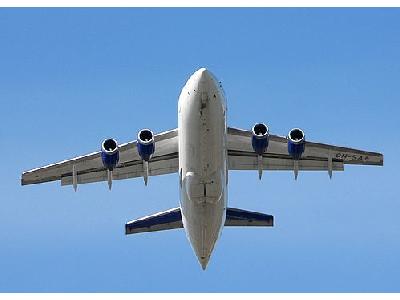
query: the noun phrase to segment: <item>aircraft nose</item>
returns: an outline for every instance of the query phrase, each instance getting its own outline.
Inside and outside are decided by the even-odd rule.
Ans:
[[[198,70],[198,75],[199,81],[206,81],[206,82],[214,80],[213,79],[211,74],[206,68],[202,68]]]
[[[210,88],[214,88],[216,84],[213,76],[212,73],[205,68],[200,68],[196,73],[197,77],[198,89],[200,92],[207,92]]]

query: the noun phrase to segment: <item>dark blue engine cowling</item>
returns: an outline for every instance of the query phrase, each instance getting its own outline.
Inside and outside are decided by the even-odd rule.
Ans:
[[[252,131],[252,146],[254,150],[258,155],[262,155],[264,153],[268,146],[269,138],[269,130],[267,126],[262,123],[258,123],[253,126]]]
[[[105,139],[101,145],[101,156],[104,167],[111,171],[115,168],[118,163],[119,159],[119,149],[117,141],[113,139]]]
[[[138,152],[141,158],[145,161],[149,161],[154,153],[155,151],[154,135],[153,134],[149,129],[144,129],[138,132],[137,145]]]
[[[287,137],[288,141],[288,152],[292,157],[292,158],[296,160],[300,159],[300,158],[303,153],[305,149],[305,135],[303,131],[299,128],[295,128],[291,130],[290,131]]]

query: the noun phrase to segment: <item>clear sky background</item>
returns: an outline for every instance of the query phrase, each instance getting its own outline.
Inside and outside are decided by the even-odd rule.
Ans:
[[[182,291],[265,292],[371,292],[400,291],[400,235],[399,162],[400,9],[0,9],[0,145],[2,156],[0,180],[0,291],[113,292],[178,292]],[[150,178],[149,186],[145,187],[142,179],[115,182],[110,193],[106,183],[79,186],[76,194],[72,188],[53,183],[20,187],[20,175],[22,171],[97,150],[104,138],[113,137],[122,142],[133,140],[140,129],[147,127],[157,132],[177,127],[177,98],[189,75],[204,65],[221,80],[228,97],[228,125],[248,129],[256,122],[267,122],[272,133],[284,135],[296,125],[304,129],[307,139],[385,153],[385,167],[348,166],[330,180],[326,172],[300,173],[296,183],[291,172],[265,172],[261,183],[256,172],[230,172],[228,206],[274,214],[275,228],[225,228],[206,271],[202,271],[183,230],[124,236],[125,221],[178,206],[178,180],[176,174]]]

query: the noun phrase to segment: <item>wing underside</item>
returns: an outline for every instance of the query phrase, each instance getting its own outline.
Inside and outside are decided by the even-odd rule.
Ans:
[[[62,185],[72,185],[74,172],[76,176],[77,184],[81,184],[90,183],[108,180],[107,170],[103,165],[101,157],[101,152],[97,151],[86,155],[80,156],[74,158],[27,171],[22,173],[21,182],[22,185],[35,184],[60,180]],[[155,144],[155,152],[148,166],[148,175],[153,176],[174,173],[178,171],[178,131],[175,129],[158,134],[154,136]],[[137,140],[119,145],[119,162],[113,173],[113,179],[118,180],[144,176],[144,165],[142,160],[137,151]]]
[[[291,170],[295,168],[294,162],[287,151],[287,138],[270,134],[268,150],[261,156],[261,161],[252,148],[251,142],[252,132],[247,130],[228,128],[228,169],[233,170],[255,170],[260,169],[260,162],[262,170]],[[107,170],[102,164],[100,151],[92,153],[31,170],[23,173],[21,180],[22,185],[41,183],[60,180],[62,185],[73,185],[74,171],[77,185],[108,180]],[[344,164],[373,165],[383,165],[383,155],[379,153],[306,141],[304,153],[296,165],[297,170],[312,171],[344,171]],[[178,131],[175,129],[155,135],[155,153],[148,166],[148,175],[153,176],[178,172]],[[120,145],[120,160],[113,172],[113,179],[119,180],[144,176],[144,164],[137,151],[136,140],[125,144]]]
[[[270,135],[268,148],[261,158],[261,165],[257,155],[254,151],[251,144],[252,132],[245,130],[233,128],[228,128],[228,166],[230,170],[255,170],[259,169],[260,165],[263,170],[293,170],[295,166],[293,158],[288,153],[286,137]],[[299,170],[310,171],[344,171],[344,164],[373,165],[383,165],[383,155],[379,153],[365,151],[349,148],[319,143],[310,142],[306,142],[304,153],[298,161],[296,168]]]

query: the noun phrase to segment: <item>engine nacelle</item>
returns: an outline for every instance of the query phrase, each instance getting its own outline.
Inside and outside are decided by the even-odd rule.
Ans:
[[[155,151],[155,145],[153,132],[148,129],[144,129],[139,131],[137,139],[137,146],[138,152],[141,158],[145,161],[149,161],[154,153]]]
[[[299,128],[295,128],[291,130],[290,130],[287,137],[288,141],[288,152],[292,158],[296,160],[300,159],[300,158],[303,153],[305,149],[305,135],[303,131]]]
[[[101,147],[101,156],[104,167],[111,171],[115,168],[118,163],[119,159],[119,149],[117,141],[113,139],[107,139],[102,142]]]
[[[262,123],[258,123],[253,126],[252,131],[252,146],[254,150],[258,155],[262,155],[264,153],[268,146],[269,140],[269,130],[267,126]]]

